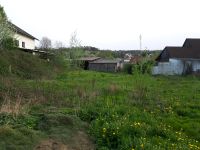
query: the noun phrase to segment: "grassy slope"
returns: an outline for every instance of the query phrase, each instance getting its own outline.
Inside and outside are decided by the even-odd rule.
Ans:
[[[24,79],[38,79],[36,80],[43,79],[49,79],[55,76],[58,72],[62,70],[63,65],[62,63],[64,62],[59,61],[59,59],[55,57],[52,58],[52,61],[48,62],[46,60],[38,58],[40,57],[38,56],[33,56],[32,54],[20,51],[21,50],[0,50],[0,75],[4,77],[14,77]]]
[[[66,65],[58,58],[52,58],[50,62],[39,58],[38,56],[34,56],[30,54],[15,50],[11,51],[0,51],[0,149],[31,149],[36,148],[39,143],[43,143],[42,141],[48,140],[69,145],[66,147],[79,147],[80,145],[76,146],[75,137],[78,135],[81,143],[81,136],[86,137],[84,131],[87,125],[74,115],[69,115],[63,111],[59,111],[59,107],[64,104],[63,100],[65,95],[63,87],[54,79],[61,71],[65,70]],[[85,143],[87,144],[86,140],[90,140],[85,138]]]
[[[199,90],[200,82],[199,78],[193,77],[153,77],[146,75],[136,75],[132,76],[123,74],[115,74],[79,71],[66,71],[59,75],[54,72],[60,70],[59,65],[55,66],[44,61],[34,57],[28,54],[12,52],[6,52],[0,55],[0,65],[5,67],[1,71],[0,87],[1,91],[0,100],[1,104],[0,123],[0,147],[7,149],[29,149],[35,147],[41,140],[51,138],[59,141],[72,147],[77,144],[75,140],[71,140],[77,132],[87,129],[94,138],[98,149],[195,149],[199,149],[200,145],[200,100]],[[13,69],[10,74],[8,70],[10,63]],[[25,68],[21,64],[31,63]],[[86,121],[90,124],[89,127],[82,121]],[[29,74],[28,80],[25,74]],[[30,66],[35,66],[33,70]],[[49,77],[49,74],[54,76]],[[20,57],[24,55],[27,57]]]

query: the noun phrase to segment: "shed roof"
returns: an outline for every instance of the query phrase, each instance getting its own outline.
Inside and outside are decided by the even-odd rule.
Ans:
[[[98,59],[100,59],[100,57],[83,57],[78,60],[85,61],[94,61]]]
[[[10,22],[12,27],[14,28],[17,33],[28,37],[35,40],[39,40],[33,36],[25,31],[14,24]]]
[[[90,62],[90,63],[97,64],[113,64],[118,63],[122,60],[120,59],[115,59],[111,60],[107,59],[98,59],[98,60]]]
[[[184,43],[183,46],[183,47],[188,48],[200,48],[200,39],[198,38],[187,38]]]
[[[185,58],[190,59],[200,59],[200,49],[196,48],[192,48],[180,47],[165,47],[164,49],[156,59],[156,61],[167,61],[170,59],[168,58],[172,58],[187,59]]]

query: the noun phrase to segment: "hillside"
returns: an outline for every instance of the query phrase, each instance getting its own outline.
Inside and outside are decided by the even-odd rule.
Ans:
[[[24,79],[33,79],[52,78],[57,73],[60,71],[62,71],[63,67],[65,67],[62,61],[63,60],[59,60],[58,56],[52,57],[50,62],[44,59],[40,59],[40,56],[38,55],[34,56],[30,53],[27,53],[17,49],[15,50],[0,50],[0,75],[6,77],[14,77]]]
[[[0,53],[0,149],[23,149],[21,150],[32,149],[43,150],[47,146],[53,149],[80,149],[80,146],[87,148],[93,147],[93,146],[88,136],[85,132],[85,128],[87,128],[87,123],[82,122],[77,116],[66,113],[65,107],[61,109],[60,107],[67,105],[64,101],[65,91],[55,79],[57,75],[66,70],[68,66],[61,58],[60,56],[55,56],[51,57],[50,62],[37,56],[17,50],[1,50]]]
[[[183,77],[179,76],[168,77],[158,76],[154,77],[146,74],[139,74],[129,75],[122,73],[107,73],[68,69],[67,63],[57,58],[52,58],[50,62],[20,51],[1,51],[0,59],[1,77],[0,84],[1,94],[0,100],[1,104],[0,115],[0,147],[4,149],[41,149],[48,145],[50,149],[65,149],[85,150],[94,149],[108,150],[109,149],[130,149],[134,150],[147,149],[200,149],[200,96],[199,92],[200,82],[199,77],[191,76],[187,76]]]

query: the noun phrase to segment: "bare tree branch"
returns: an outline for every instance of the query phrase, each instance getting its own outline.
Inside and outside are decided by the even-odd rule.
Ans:
[[[46,50],[53,48],[52,47],[51,40],[47,37],[43,37],[40,42],[40,48]]]

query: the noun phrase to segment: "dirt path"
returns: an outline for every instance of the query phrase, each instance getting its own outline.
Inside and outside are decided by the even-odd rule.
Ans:
[[[77,131],[77,133],[73,136],[72,137],[70,140],[70,141],[65,142],[69,144],[64,144],[55,140],[51,139],[48,139],[40,142],[40,144],[35,147],[35,150],[94,150],[95,148],[94,144],[92,142],[88,136],[87,134],[82,131]]]
[[[54,140],[53,140],[49,139],[51,140],[47,140],[41,141],[41,143],[37,146],[36,146],[35,150],[68,150],[70,149],[66,146],[68,145],[65,145],[59,142],[57,142]]]

